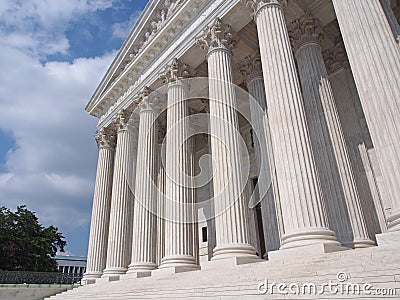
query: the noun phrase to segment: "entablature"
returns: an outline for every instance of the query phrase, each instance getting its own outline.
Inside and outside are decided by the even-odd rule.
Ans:
[[[250,10],[243,5],[240,0],[215,0],[182,0],[170,1],[161,0],[157,1],[150,1],[127,39],[118,54],[86,108],[90,114],[99,118],[98,128],[106,127],[111,123],[114,115],[123,109],[133,110],[138,103],[137,96],[143,88],[147,86],[154,90],[158,89],[162,84],[158,76],[163,70],[175,57],[195,68],[198,76],[207,76],[207,67],[204,53],[195,43],[196,38],[201,34],[204,28],[212,23],[216,18],[220,18],[232,27],[235,32],[241,32],[240,37],[242,46],[233,53],[237,60],[245,57],[250,50],[258,48],[257,34]],[[285,10],[285,14],[289,28],[292,22],[310,10],[321,19],[325,28],[335,20],[335,14],[330,0],[291,0]],[[241,74],[235,74],[235,82],[239,82]],[[167,10],[166,3],[172,6]],[[148,28],[154,28],[151,33]],[[120,68],[120,74],[116,70]]]

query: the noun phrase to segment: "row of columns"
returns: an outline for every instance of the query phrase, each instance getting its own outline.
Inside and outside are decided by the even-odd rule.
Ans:
[[[360,99],[365,115],[382,173],[391,202],[391,211],[388,217],[388,224],[389,230],[400,230],[400,108],[400,87],[397,82],[400,77],[400,48],[393,37],[393,33],[384,12],[379,0],[361,1],[333,0],[334,6],[353,73]]]
[[[316,19],[312,15],[307,15],[297,22],[291,34],[295,50],[304,100],[304,104],[317,171],[321,182],[321,189],[327,211],[327,215],[330,226],[337,234],[340,241],[347,246],[358,248],[374,245],[373,241],[369,238],[361,207],[359,195],[350,161],[331,86],[322,53],[321,43],[323,38],[323,32]],[[348,229],[347,220],[351,223]]]
[[[265,161],[260,170],[260,177],[264,179],[260,186],[265,195],[265,217],[274,235],[267,238],[271,242],[278,240],[281,250],[303,246],[326,245],[331,249],[340,248],[335,232],[349,234],[344,240],[353,247],[367,247],[374,244],[368,235],[353,172],[321,50],[321,32],[316,20],[310,15],[296,23],[290,37],[284,17],[285,0],[254,1],[242,0],[254,10],[260,46],[259,60],[264,74],[248,78],[249,91],[266,113],[261,114],[251,107],[253,126],[260,128],[259,147],[256,151],[257,161]],[[105,129],[98,133],[99,154],[88,256],[88,269],[85,278],[119,275],[128,272],[147,272],[156,268],[155,227],[157,221],[153,213],[159,211],[155,189],[157,142],[156,112],[146,94],[140,107],[139,144],[136,172],[134,215],[132,196],[132,170],[135,147],[131,122],[125,112],[119,115],[116,124],[118,128],[114,173],[112,177],[115,136]],[[342,34],[379,161],[392,203],[392,212],[388,219],[389,230],[398,230],[400,222],[400,158],[399,103],[400,89],[396,82],[400,75],[400,52],[379,0],[361,1],[333,0]],[[256,259],[255,251],[250,242],[247,220],[247,204],[243,192],[247,178],[243,178],[236,96],[232,83],[232,50],[237,39],[228,26],[217,19],[196,42],[208,52],[211,144],[215,173],[213,180],[217,245],[214,251],[213,260],[235,257]],[[187,140],[189,128],[187,100],[187,87],[182,80],[190,74],[188,66],[175,60],[162,77],[168,85],[166,150],[168,155],[162,180],[165,190],[164,206],[165,247],[162,251],[161,268],[198,268],[194,250],[192,221],[194,216],[190,176],[190,148]],[[346,229],[340,218],[347,213],[350,226],[350,234]],[[248,69],[242,68],[243,74],[249,75]],[[299,73],[296,69],[295,55],[297,59]]]

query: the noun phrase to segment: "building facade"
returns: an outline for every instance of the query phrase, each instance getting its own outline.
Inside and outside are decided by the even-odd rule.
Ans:
[[[66,274],[72,274],[78,277],[82,277],[83,275],[86,271],[86,264],[87,260],[86,257],[70,256],[55,256],[54,259],[56,260],[59,272]]]
[[[89,283],[101,277],[114,280],[125,274],[141,277],[150,276],[155,272],[180,272],[194,270],[221,260],[235,264],[287,257],[301,258],[321,253],[385,245],[394,247],[400,240],[400,52],[399,1],[379,0],[214,0],[150,0],[85,109],[99,119],[96,137],[99,150],[85,281]]]

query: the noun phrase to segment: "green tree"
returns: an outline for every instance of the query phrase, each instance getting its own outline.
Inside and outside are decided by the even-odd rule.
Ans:
[[[63,253],[66,242],[62,233],[58,233],[58,228],[51,226],[46,228],[39,223],[35,213],[30,211],[24,206],[18,206],[16,213],[4,207],[0,208],[0,270],[17,271],[25,271],[50,272],[57,271],[57,266],[56,261],[51,258],[55,256],[58,249]]]

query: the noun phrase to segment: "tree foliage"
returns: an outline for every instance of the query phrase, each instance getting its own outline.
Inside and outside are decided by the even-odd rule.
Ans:
[[[58,228],[51,226],[46,228],[39,223],[35,213],[30,211],[24,206],[18,206],[16,213],[4,207],[0,208],[0,270],[19,271],[52,272],[57,270],[57,266],[56,261],[51,258],[55,256],[58,249],[63,253],[66,242],[62,233],[58,233]]]

